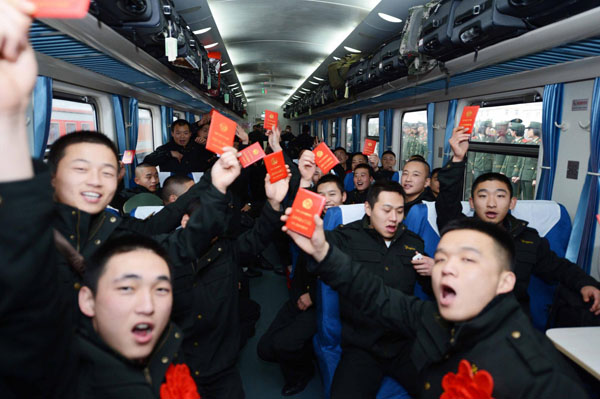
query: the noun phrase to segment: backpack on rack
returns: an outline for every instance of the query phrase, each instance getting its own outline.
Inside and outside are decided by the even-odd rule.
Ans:
[[[408,11],[408,16],[401,35],[401,40],[399,52],[400,56],[407,68],[408,75],[419,75],[424,74],[434,69],[437,65],[437,60],[419,52],[419,38],[420,40],[424,20],[428,17],[430,12],[440,1],[433,1],[424,5],[412,7]]]
[[[348,54],[339,60],[332,63],[328,66],[328,72],[329,82],[330,86],[334,89],[343,89],[345,85],[347,79],[347,75],[350,68],[354,63],[358,62],[361,58],[361,54]]]

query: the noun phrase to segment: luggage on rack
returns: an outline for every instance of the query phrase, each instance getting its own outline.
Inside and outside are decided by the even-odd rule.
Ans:
[[[452,31],[452,41],[455,46],[464,48],[470,51],[476,50],[501,41],[520,35],[528,30],[528,26],[524,19],[502,13],[496,6],[497,0],[463,0],[458,2],[454,11],[454,25]]]
[[[328,66],[328,74],[330,86],[335,89],[340,89],[345,87],[345,83],[348,79],[348,73],[352,65],[357,62],[361,59],[361,54],[350,54],[345,56],[339,60],[332,63]]]
[[[536,27],[542,26],[577,14],[595,7],[600,6],[600,0],[496,0],[496,6],[499,11],[507,15],[524,18],[532,25]]]
[[[467,52],[462,46],[458,46],[452,42],[452,34],[455,11],[461,0],[443,0],[431,9],[423,22],[419,44],[419,52],[426,55],[442,61],[454,58]]]
[[[401,35],[400,51],[400,56],[408,70],[407,75],[417,75],[426,73],[437,67],[437,61],[433,58],[419,52],[419,44],[424,22],[429,16],[439,2],[430,2],[425,5],[411,7],[408,11],[408,16]]]
[[[383,45],[375,52],[374,52],[368,63],[366,80],[367,80],[369,86],[372,87],[378,84],[382,83],[383,79],[378,73],[379,63],[380,65],[384,45]]]
[[[353,64],[350,68],[347,77],[347,84],[349,88],[355,91],[360,89],[364,87],[366,83],[366,79],[368,67],[368,59],[361,59],[360,61]]]
[[[407,75],[407,68],[400,56],[400,46],[401,40],[400,38],[396,38],[382,47],[381,52],[381,59],[376,74],[379,79],[384,82],[390,81]]]

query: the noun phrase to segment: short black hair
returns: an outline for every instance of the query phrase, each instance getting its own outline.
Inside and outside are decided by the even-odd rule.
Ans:
[[[439,173],[439,172],[442,168],[439,167],[434,169],[431,172],[430,178],[431,177],[433,177],[435,175]]]
[[[162,189],[161,196],[165,203],[171,195],[177,195],[178,197],[183,194],[182,191],[183,185],[194,180],[186,175],[174,175],[169,177],[164,181]]]
[[[395,157],[393,158],[396,158],[396,154],[391,150],[387,150],[383,152],[382,157],[382,159],[384,155],[389,154],[393,156]]]
[[[413,162],[417,162],[422,164],[425,165],[426,169],[426,176],[429,177],[430,175],[430,165],[419,155],[417,159],[416,155],[414,159],[412,157],[403,165],[405,166]]]
[[[346,149],[340,146],[341,147],[337,147],[332,151],[336,152],[334,151],[342,150],[343,152],[347,154],[347,153]]]
[[[310,125],[303,125],[302,128],[302,134],[308,133],[309,135],[311,132],[311,130]]]
[[[345,191],[345,190],[343,182],[338,176],[330,174],[326,174],[328,175],[325,175],[320,178],[315,186],[316,190],[321,184],[330,183],[335,183],[338,188],[339,188],[342,195]]]
[[[489,172],[481,175],[476,178],[472,185],[471,193],[471,197],[474,198],[475,192],[476,187],[483,182],[488,181],[499,181],[505,184],[507,186],[511,199],[513,196],[513,188],[511,182],[508,177],[502,174],[494,172]]]
[[[174,121],[171,126],[171,132],[174,132],[176,126],[187,126],[191,133],[191,126],[189,122],[187,120],[183,119],[178,119]]]
[[[514,241],[510,234],[503,228],[493,223],[489,223],[475,218],[459,218],[448,223],[441,231],[440,237],[442,237],[449,232],[459,230],[471,230],[479,232],[489,236],[494,242],[501,256],[504,256],[503,269],[506,270],[514,270],[515,262],[515,254],[516,254]]]
[[[417,160],[421,161],[426,162],[425,158],[422,155],[418,154],[414,154],[410,156],[409,155],[409,160],[405,163],[411,162],[409,161]]]
[[[98,282],[105,270],[106,265],[113,256],[130,252],[141,249],[150,250],[163,259],[167,264],[172,277],[171,263],[166,251],[157,242],[150,238],[142,235],[127,234],[107,240],[92,256],[86,263],[86,267],[83,276],[83,284],[88,287],[94,294],[97,292]]]
[[[398,182],[389,180],[378,180],[370,186],[367,195],[367,201],[372,209],[378,200],[379,194],[382,192],[395,192],[401,195],[406,204],[406,194],[402,186]]]
[[[372,168],[369,164],[365,163],[361,163],[356,166],[354,170],[355,171],[360,168],[361,169],[367,169],[370,177],[373,177],[374,173],[373,169]]]
[[[112,151],[115,157],[117,169],[119,157],[118,152],[113,142],[105,135],[99,132],[89,131],[77,131],[61,137],[52,144],[48,158],[48,163],[52,176],[56,173],[57,168],[60,161],[65,155],[66,150],[69,146],[82,143],[87,143],[104,145]]]

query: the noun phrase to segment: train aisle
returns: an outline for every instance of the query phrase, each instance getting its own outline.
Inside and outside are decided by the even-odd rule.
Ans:
[[[256,335],[250,339],[247,344],[241,352],[239,366],[247,399],[275,399],[284,398],[281,394],[283,379],[278,364],[265,362],[259,359],[256,350],[259,339],[266,331],[281,306],[288,297],[285,279],[271,271],[263,271],[263,277],[250,279],[251,297],[261,305],[261,315],[256,327]],[[324,398],[320,376],[315,375],[304,391],[291,397],[295,399],[319,399]]]

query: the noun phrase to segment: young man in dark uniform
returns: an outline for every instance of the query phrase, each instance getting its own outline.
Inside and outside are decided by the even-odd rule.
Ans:
[[[419,262],[419,266],[414,265],[412,259],[418,253],[423,253],[424,247],[422,239],[406,229],[402,222],[404,215],[405,194],[399,183],[385,180],[371,184],[365,204],[366,215],[360,220],[327,232],[327,240],[347,253],[356,261],[360,261],[363,269],[367,272],[382,278],[386,286],[393,287],[409,295],[413,295],[415,283],[419,280],[422,286],[430,287],[429,278],[421,275],[414,269],[433,265],[431,258]],[[416,391],[415,381],[416,370],[409,357],[411,340],[403,339],[388,329],[384,329],[361,311],[357,305],[341,294],[340,299],[340,313],[342,325],[342,355],[334,376],[331,389],[331,398],[364,397],[374,397],[385,374],[393,376],[411,393]],[[424,269],[424,276],[429,273]],[[361,169],[356,168],[355,173]]]
[[[564,398],[588,398],[574,372],[546,337],[533,327],[511,293],[516,279],[511,267],[515,252],[513,240],[502,228],[477,220],[460,220],[448,225],[437,248],[432,273],[432,287],[437,302],[421,301],[385,284],[381,277],[368,272],[364,267],[325,238],[321,220],[315,216],[317,227],[311,239],[287,231],[296,243],[317,262],[315,271],[325,282],[360,309],[372,322],[377,323],[395,334],[398,338],[413,337],[415,341],[409,353],[418,371],[417,383],[421,399],[435,399],[458,392],[471,392],[474,397],[490,397],[501,399]],[[368,397],[352,394],[353,398]],[[452,377],[460,372],[462,378]]]
[[[160,167],[161,172],[173,172],[177,174],[187,174],[191,172],[203,172],[211,166],[206,162],[204,154],[205,149],[194,140],[190,140],[192,135],[190,124],[186,120],[180,119],[173,122],[171,126],[171,132],[172,140],[165,144],[159,147],[153,152],[145,157],[143,162],[152,165]]]
[[[354,174],[353,178],[354,184],[355,189],[349,192],[346,199],[345,204],[361,204],[366,202],[367,198],[367,194],[370,187],[373,181],[373,172],[371,168],[368,164],[359,164],[354,169]]]
[[[591,311],[600,315],[600,290],[598,290],[598,282],[576,265],[563,258],[558,257],[551,249],[547,240],[539,236],[537,231],[527,226],[527,222],[515,218],[508,212],[515,207],[517,200],[514,196],[510,180],[506,176],[496,173],[488,173],[480,176],[474,181],[469,201],[475,213],[474,218],[501,226],[512,236],[516,250],[516,264],[515,268],[516,282],[514,293],[526,314],[530,314],[528,290],[530,275],[534,274],[547,282],[559,282],[575,292],[580,292],[584,302],[592,301]],[[451,220],[464,217],[461,204],[462,184],[470,135],[462,127],[456,127],[453,132],[450,143],[454,155],[450,162],[439,172],[440,192],[436,201],[437,223],[440,230]]]
[[[406,194],[405,214],[407,215],[413,205],[422,203],[422,201],[432,201],[436,199],[429,188],[430,180],[430,168],[428,163],[420,158],[416,157],[407,161],[402,170],[401,184]]]

